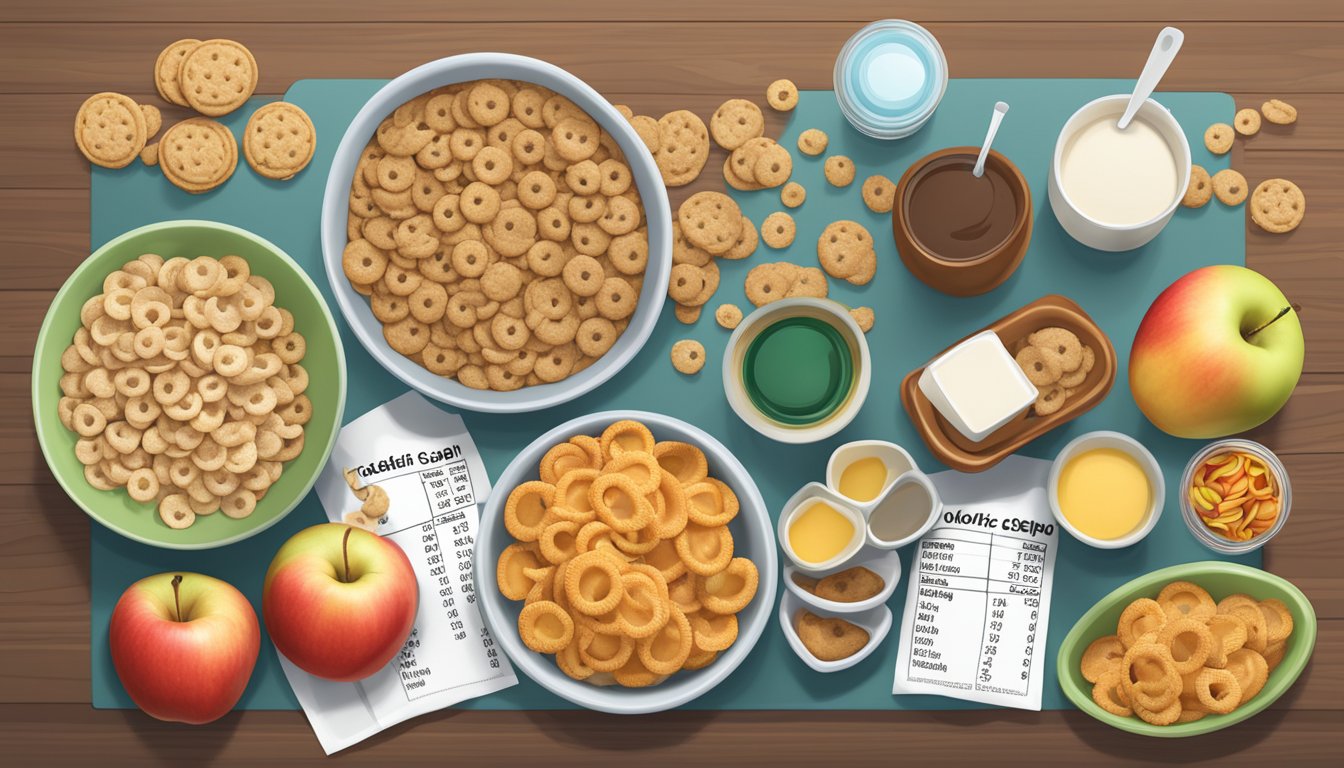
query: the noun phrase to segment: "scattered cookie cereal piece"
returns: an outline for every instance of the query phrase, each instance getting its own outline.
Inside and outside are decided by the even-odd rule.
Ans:
[[[195,194],[204,193],[224,183],[236,169],[238,154],[237,142],[227,127],[212,119],[198,117],[184,120],[169,128],[160,142],[160,166],[164,174],[173,184],[186,191]]]
[[[153,144],[149,144],[141,151],[140,156],[141,161],[147,166],[153,167],[157,165],[159,161],[159,146],[157,142]]]
[[[794,240],[796,233],[796,225],[792,216],[783,212],[775,212],[766,217],[761,228],[761,239],[771,248],[780,249],[788,247]]]
[[[1246,179],[1240,172],[1229,168],[1220,171],[1213,176],[1211,183],[1214,193],[1223,204],[1231,206],[1239,205],[1244,202],[1248,194]]]
[[[846,187],[854,181],[856,173],[854,164],[848,157],[841,155],[834,155],[826,158],[824,165],[824,176],[829,183],[837,187]]]
[[[154,69],[154,79],[156,88],[160,96],[169,103],[185,107],[189,105],[180,88],[178,79],[182,62],[186,57],[202,41],[189,38],[175,41],[164,48],[157,58]]]
[[[869,307],[858,307],[849,310],[849,314],[863,332],[866,333],[871,330],[875,322],[875,314],[873,309]]]
[[[202,42],[191,49],[182,60],[178,77],[178,85],[188,105],[203,115],[217,117],[230,113],[245,103],[257,86],[259,73],[256,61],[249,49],[236,41],[225,39],[213,39]]]
[[[727,251],[718,257],[729,260],[740,260],[750,257],[757,249],[759,238],[755,225],[744,215],[742,219],[741,229],[737,243]]]
[[[1269,122],[1280,125],[1288,125],[1294,123],[1297,119],[1298,113],[1296,108],[1284,101],[1277,99],[1271,99],[1262,104],[1260,111]]]
[[[780,111],[788,111],[793,109],[798,105],[799,95],[796,85],[788,79],[778,79],[770,84],[766,91],[767,101],[771,108]]]
[[[1211,152],[1218,155],[1226,154],[1233,146],[1235,132],[1231,126],[1224,123],[1216,123],[1208,127],[1204,135],[1204,142],[1207,149]]]
[[[806,190],[802,185],[796,182],[788,182],[781,190],[781,203],[790,208],[796,208],[800,206],[805,202],[806,196]]]
[[[743,99],[730,99],[722,104],[715,112],[711,118],[709,126],[710,132],[716,143],[725,149],[731,151],[739,147],[750,139],[762,136],[764,132],[764,117],[759,107],[753,102]]]
[[[797,144],[800,151],[809,156],[819,156],[827,149],[829,142],[829,137],[824,131],[814,128],[809,128],[800,133]]]
[[[148,104],[140,104],[139,106],[144,116],[146,124],[146,136],[147,140],[153,137],[158,133],[162,126],[162,114],[158,107]]]
[[[896,184],[883,175],[874,175],[867,178],[862,185],[862,197],[869,209],[878,213],[888,213],[893,209],[896,190]]]
[[[688,339],[683,339],[674,344],[671,351],[671,358],[673,366],[678,372],[689,375],[697,374],[703,367],[705,363],[705,351],[703,346],[699,341]]]
[[[827,274],[838,279],[843,279],[855,285],[864,285],[874,277],[876,268],[876,255],[872,237],[862,225],[850,220],[840,220],[827,226],[818,239],[817,249],[819,262]]]
[[[737,245],[743,221],[742,211],[734,200],[721,192],[705,191],[692,195],[679,206],[677,215],[682,234],[690,243],[712,255],[721,255]]]
[[[655,158],[665,184],[671,187],[684,186],[698,177],[708,157],[710,143],[708,129],[698,116],[687,110],[676,110],[665,115],[658,120],[660,146]]]
[[[1238,111],[1234,118],[1234,127],[1237,133],[1247,137],[1255,135],[1260,130],[1261,124],[1261,115],[1257,110],[1250,108],[1246,108]]]
[[[1281,234],[1294,230],[1302,221],[1305,214],[1305,197],[1301,189],[1294,183],[1285,179],[1277,178],[1263,181],[1255,189],[1251,196],[1251,216],[1254,223],[1266,232]]]
[[[123,94],[111,92],[102,92],[88,97],[77,112],[74,124],[74,138],[79,149],[92,164],[114,169],[125,167],[138,157],[148,138],[145,114],[136,102]]]
[[[1201,165],[1192,165],[1189,184],[1182,200],[1182,205],[1191,208],[1200,208],[1209,202],[1213,192],[1210,175]]]
[[[739,325],[743,318],[743,313],[741,309],[734,304],[722,304],[715,310],[715,320],[722,327],[730,330],[734,329]]]
[[[259,175],[276,180],[288,180],[308,165],[314,154],[316,143],[315,127],[306,112],[297,106],[286,102],[273,102],[256,110],[249,119],[244,134],[244,153],[248,163]]]
[[[674,308],[674,315],[679,322],[689,325],[696,323],[701,315],[702,310],[702,306],[690,306],[678,304]]]

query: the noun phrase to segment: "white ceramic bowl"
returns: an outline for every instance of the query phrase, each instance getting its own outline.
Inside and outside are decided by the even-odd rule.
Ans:
[[[893,620],[892,611],[884,604],[859,613],[838,614],[813,607],[802,602],[797,595],[787,591],[780,600],[779,617],[782,632],[794,653],[813,670],[823,673],[837,672],[855,666],[869,656],[879,647],[890,631]],[[869,632],[869,642],[855,654],[843,659],[832,661],[821,661],[807,649],[798,635],[793,623],[795,615],[801,610],[807,610],[824,618],[838,618],[862,627]]]
[[[804,602],[821,610],[839,614],[864,612],[884,604],[893,594],[902,574],[902,567],[898,551],[864,547],[847,561],[818,573],[807,573],[790,564],[784,565],[783,580],[785,588]],[[869,599],[853,602],[839,602],[820,597],[802,588],[794,579],[795,575],[818,579],[852,568],[864,566],[884,579],[884,589]]]
[[[776,301],[756,309],[741,322],[731,335],[724,352],[722,366],[722,379],[726,397],[734,412],[749,426],[763,435],[779,442],[794,444],[813,443],[834,435],[850,423],[862,408],[870,387],[872,372],[871,358],[865,335],[843,305],[829,299],[807,298],[793,298]],[[753,404],[742,382],[743,361],[751,341],[766,327],[778,321],[793,317],[812,317],[831,324],[845,339],[854,357],[853,385],[848,398],[830,417],[816,424],[796,426],[783,424],[763,415]]]
[[[768,622],[777,596],[778,564],[770,518],[764,502],[749,472],[725,446],[699,428],[669,416],[639,411],[606,411],[579,417],[546,432],[521,451],[497,479],[482,513],[474,554],[477,596],[485,619],[493,635],[511,661],[529,677],[554,694],[586,708],[617,714],[643,714],[671,709],[697,698],[727,678],[752,650]],[[535,653],[522,644],[517,629],[517,618],[523,604],[503,598],[497,586],[495,565],[503,548],[514,541],[503,526],[503,506],[511,489],[523,482],[537,478],[538,463],[548,448],[577,434],[599,435],[612,422],[631,418],[647,425],[656,439],[683,441],[699,447],[707,457],[710,475],[728,484],[738,496],[741,510],[729,526],[734,538],[734,556],[751,558],[760,574],[757,594],[739,616],[739,639],[711,664],[700,670],[680,672],[659,685],[641,689],[594,685],[567,677],[550,657]]]
[[[652,156],[627,121],[598,92],[573,75],[549,63],[532,58],[502,53],[471,53],[432,61],[395,78],[378,91],[357,113],[336,150],[326,184],[321,217],[321,241],[328,278],[339,308],[360,342],[377,361],[401,381],[427,396],[464,409],[486,412],[524,412],[544,409],[577,398],[607,381],[629,363],[646,342],[660,314],[666,292],[654,288],[667,283],[671,268],[671,215],[666,190]],[[383,339],[382,323],[373,316],[367,300],[353,290],[340,265],[346,240],[349,191],[359,155],[381,121],[399,105],[434,88],[453,83],[485,78],[515,79],[539,84],[571,99],[612,135],[626,156],[645,208],[650,249],[645,286],[628,327],[608,352],[588,368],[562,381],[503,392],[476,390],[433,373],[392,350]]]
[[[1094,249],[1116,252],[1139,248],[1157,236],[1172,217],[1188,185],[1192,160],[1189,145],[1183,130],[1167,108],[1149,97],[1137,112],[1136,119],[1144,120],[1156,129],[1165,139],[1173,155],[1179,176],[1176,193],[1162,213],[1147,221],[1123,226],[1100,222],[1079,210],[1069,198],[1060,181],[1063,152],[1068,143],[1081,128],[1102,117],[1114,116],[1118,120],[1128,104],[1130,94],[1117,94],[1097,99],[1082,106],[1066,122],[1057,140],[1048,177],[1048,195],[1052,210],[1064,230],[1077,241]]]
[[[1100,549],[1118,549],[1130,546],[1145,538],[1156,524],[1163,510],[1165,499],[1165,482],[1160,466],[1146,447],[1133,438],[1122,433],[1110,431],[1095,431],[1081,435],[1065,445],[1053,462],[1048,479],[1048,499],[1053,514],[1060,526],[1081,542]],[[1143,469],[1150,485],[1151,497],[1149,508],[1143,522],[1133,531],[1122,537],[1114,539],[1098,539],[1080,532],[1067,519],[1060,508],[1058,494],[1058,482],[1063,468],[1071,458],[1085,451],[1105,448],[1110,448],[1122,451],[1135,458]]]

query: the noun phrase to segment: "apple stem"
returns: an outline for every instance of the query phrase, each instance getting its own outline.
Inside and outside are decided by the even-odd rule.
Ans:
[[[180,605],[180,599],[179,588],[184,576],[180,574],[175,574],[171,582],[174,594],[175,608],[175,620],[179,622],[183,621]]]
[[[1247,333],[1245,338],[1248,340],[1255,335],[1283,317],[1291,311],[1300,311],[1299,305],[1290,305],[1283,308],[1271,319]]]
[[[348,527],[343,536],[342,551],[344,568],[343,581],[349,583],[348,541],[353,531],[353,527]]]

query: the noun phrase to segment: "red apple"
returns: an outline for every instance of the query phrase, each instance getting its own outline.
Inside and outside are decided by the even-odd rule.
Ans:
[[[1134,400],[1146,416],[1159,428],[1178,437],[1213,438],[1251,429],[1272,417],[1287,402],[1301,374],[1304,358],[1304,338],[1296,310],[1272,282],[1251,269],[1230,265],[1217,265],[1194,270],[1174,282],[1154,300],[1136,332],[1129,363],[1129,380]]]
[[[363,680],[386,665],[400,650],[412,629],[418,606],[417,578],[408,559],[398,546],[369,531],[337,522],[309,527],[290,538],[275,555],[265,578],[263,612],[267,629],[279,652],[301,669],[319,677],[340,681]]]
[[[172,572],[147,577],[129,586],[116,604],[109,623],[109,643],[114,668],[124,688],[138,707],[159,720],[201,724],[216,720],[231,710],[243,694],[259,654],[260,632],[256,615],[247,599],[235,588],[224,581],[196,573]]]

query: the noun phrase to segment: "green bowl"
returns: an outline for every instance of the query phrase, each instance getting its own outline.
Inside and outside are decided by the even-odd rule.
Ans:
[[[275,244],[242,229],[210,221],[180,220],[147,225],[114,238],[87,258],[67,280],[53,301],[42,324],[33,358],[32,393],[35,425],[39,443],[51,471],[66,493],[93,519],[125,537],[154,546],[173,549],[203,549],[226,545],[259,533],[282,519],[308,493],[331,453],[343,413],[345,397],[345,359],[331,313],[309,276]],[[296,330],[304,336],[307,346],[303,364],[311,378],[306,394],[312,402],[313,416],[305,428],[305,446],[299,457],[285,464],[283,473],[247,519],[232,519],[220,513],[198,517],[191,527],[175,531],[161,521],[154,505],[131,501],[125,490],[99,491],[88,485],[74,451],[77,435],[63,427],[58,415],[62,354],[80,326],[79,311],[86,300],[101,292],[105,276],[144,253],[156,253],[166,257],[235,254],[246,259],[252,272],[273,282],[278,304],[294,314]]]
[[[1317,620],[1311,604],[1299,589],[1282,578],[1258,569],[1228,562],[1206,561],[1167,567],[1137,578],[1111,592],[1080,618],[1062,642],[1057,661],[1059,682],[1065,695],[1080,709],[1097,720],[1122,730],[1146,736],[1176,738],[1206,734],[1237,724],[1267,708],[1293,685],[1310,659],[1316,640]],[[1092,685],[1083,678],[1079,665],[1083,652],[1094,639],[1114,633],[1120,614],[1129,603],[1141,597],[1155,598],[1162,587],[1173,581],[1190,581],[1206,589],[1216,601],[1235,593],[1244,593],[1258,599],[1278,598],[1287,606],[1292,615],[1294,628],[1288,640],[1283,661],[1270,674],[1267,683],[1251,702],[1225,715],[1210,714],[1193,722],[1163,726],[1152,725],[1136,717],[1123,717],[1104,711],[1092,699]]]

